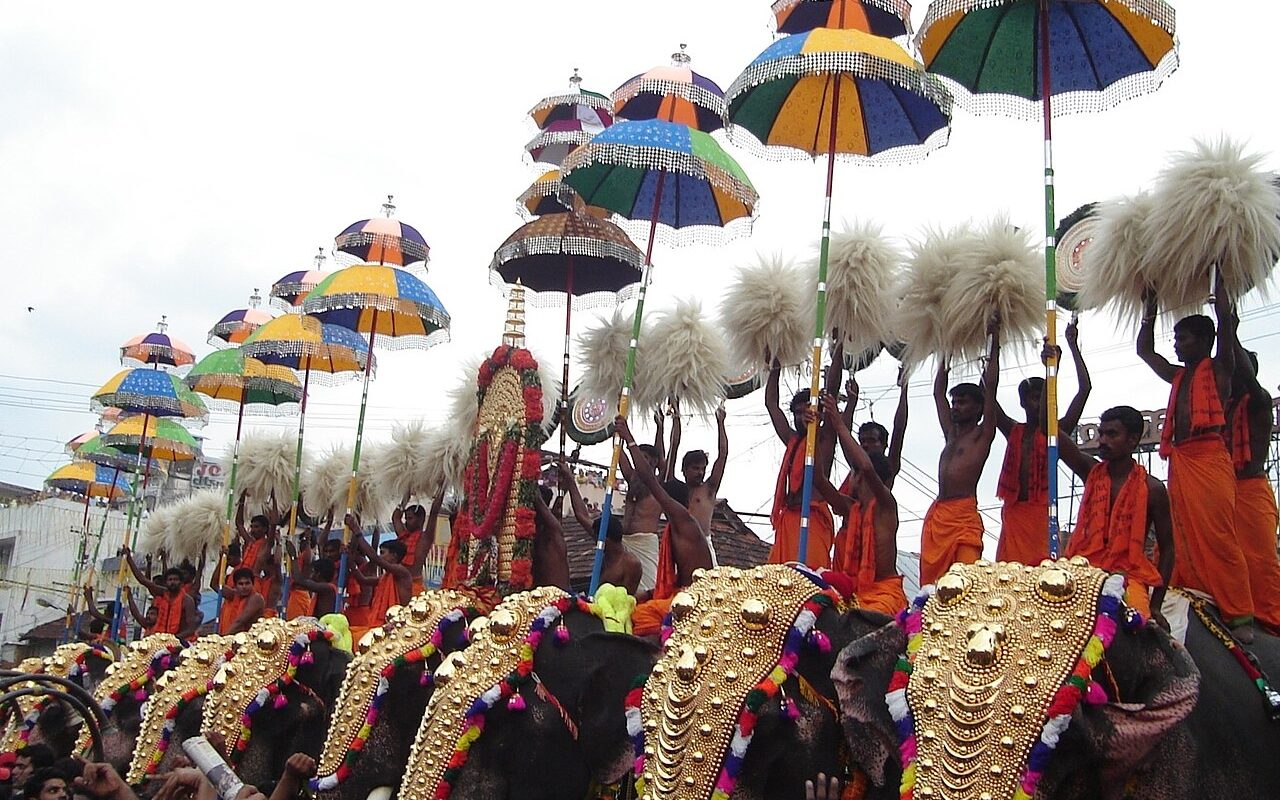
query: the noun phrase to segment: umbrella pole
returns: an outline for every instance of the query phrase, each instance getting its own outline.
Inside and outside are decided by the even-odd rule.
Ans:
[[[239,449],[244,412],[244,391],[242,391],[237,416],[236,432],[233,447],[231,472],[229,478],[229,482],[221,548],[216,575],[224,578],[216,595],[215,618],[220,617],[223,599],[223,592],[221,587],[225,582],[226,560],[227,551],[230,545],[232,536],[231,530],[233,510],[236,496]]]
[[[566,452],[567,425],[571,410],[569,404],[569,383],[570,361],[571,327],[573,293],[573,255],[567,255],[566,306],[563,348],[561,400],[561,418],[559,422],[559,458],[564,459]],[[564,494],[566,487],[558,484],[560,496]],[[563,475],[558,477],[563,480]]]
[[[1057,336],[1056,240],[1055,236],[1056,226],[1054,204],[1054,172],[1052,150],[1052,106],[1050,76],[1050,28],[1048,0],[1039,0],[1042,112],[1044,127],[1044,203],[1046,230],[1045,253],[1046,317],[1046,336],[1049,352],[1046,369],[1046,408],[1048,527],[1048,549],[1050,558],[1057,558],[1060,554],[1059,522],[1057,509],[1058,483],[1059,424],[1057,386],[1059,363],[1056,346]]]
[[[346,514],[350,514],[353,509],[356,495],[358,470],[361,451],[363,430],[367,407],[367,401],[373,355],[373,350],[377,327],[378,310],[375,306],[373,312],[363,382],[362,396],[353,455],[353,461],[346,506]],[[342,526],[342,537],[343,547],[339,563],[338,582],[338,591],[335,611],[340,614],[345,610],[348,561],[347,547],[351,533],[345,524],[345,514]]]
[[[141,500],[139,489],[139,477],[142,472],[146,433],[150,418],[149,412],[144,412],[142,423],[142,438],[137,456],[131,490],[131,500],[126,518],[126,525],[122,535],[121,548],[128,544],[134,523],[135,513]],[[121,558],[117,573],[116,606],[115,617],[113,621],[112,630],[122,642],[124,637],[118,634],[123,630],[125,617],[123,610],[123,588],[126,578],[127,563]],[[141,488],[145,492],[145,477]],[[140,517],[140,510],[136,516]]]
[[[825,190],[824,213],[817,284],[816,316],[812,355],[812,373],[810,407],[812,419],[807,427],[804,476],[801,501],[797,562],[806,563],[809,536],[810,506],[813,490],[813,481],[818,427],[820,416],[819,406],[822,371],[822,349],[825,336],[826,288],[829,257],[830,227],[840,94],[840,78],[836,75],[829,122],[828,157]]]
[[[87,490],[86,492],[80,537],[76,563],[73,572],[72,586],[69,592],[68,603],[62,644],[70,640],[72,618],[75,612],[76,601],[83,563],[87,548],[88,529],[91,495]]]
[[[105,535],[105,529],[114,497],[116,483],[119,478],[120,467],[116,466],[113,472],[112,483],[107,496],[106,507],[99,529],[95,544],[92,558],[89,563],[85,583],[91,585],[94,579],[94,573],[98,560],[102,541]]]
[[[618,404],[618,415],[625,418],[629,411],[631,387],[633,381],[637,350],[638,338],[640,334],[644,304],[652,270],[652,256],[666,174],[664,169],[658,174],[642,278],[638,294],[623,383]],[[616,431],[613,436],[613,450],[602,503],[602,512],[599,523],[588,596],[594,597],[600,583],[606,538],[612,510],[612,498],[616,488],[618,467],[621,457],[622,441]]]
[[[305,427],[305,419],[311,367],[311,355],[307,354],[304,364],[304,379],[301,402],[297,441],[295,455],[295,473],[293,483],[292,502],[289,529],[287,535],[287,541],[292,542],[295,536],[300,502],[300,479]],[[285,564],[284,589],[282,593],[282,599],[286,605],[289,591],[289,585],[292,568],[290,564]]]

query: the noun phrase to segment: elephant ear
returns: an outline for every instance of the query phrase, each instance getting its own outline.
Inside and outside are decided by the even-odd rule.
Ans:
[[[1141,766],[1163,739],[1191,713],[1199,698],[1200,672],[1186,649],[1174,642],[1164,630],[1152,623],[1134,632],[1119,630],[1098,670],[1109,670],[1114,682],[1108,694],[1120,693],[1103,704],[1080,706],[1070,726],[1084,736],[1093,752],[1102,756],[1100,782],[1101,786],[1123,786],[1135,769]],[[1095,673],[1095,678],[1107,686],[1107,679]]]
[[[885,786],[887,773],[886,765],[898,755],[898,744],[896,730],[885,700],[886,691],[898,657],[906,649],[907,639],[897,624],[891,621],[886,624],[883,616],[850,610],[841,623],[868,632],[852,638],[839,654],[831,676],[838,697],[843,730],[852,758],[875,786]]]
[[[657,658],[658,649],[644,641],[622,634],[598,633],[583,637],[579,663],[589,670],[575,703],[579,717],[579,742],[583,746],[588,765],[595,780],[602,784],[616,783],[624,778],[634,767],[634,753],[626,730],[625,711],[625,698],[637,678],[648,674]]]

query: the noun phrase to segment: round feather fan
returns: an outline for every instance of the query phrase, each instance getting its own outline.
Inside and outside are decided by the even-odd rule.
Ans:
[[[975,246],[976,236],[967,224],[948,231],[927,228],[920,240],[913,243],[907,268],[902,275],[897,290],[899,302],[892,324],[893,337],[905,343],[902,359],[909,371],[930,356],[948,351],[943,314],[944,298],[965,254]]]
[[[661,406],[670,397],[677,397],[683,410],[706,413],[714,410],[725,397],[724,377],[728,370],[727,348],[718,330],[703,316],[701,305],[698,301],[681,299],[674,308],[659,313],[646,337],[644,373],[637,376],[635,402],[640,410]]]
[[[1037,340],[1042,335],[1044,316],[1043,253],[1033,245],[1029,232],[1013,227],[1006,218],[996,218],[989,222],[974,238],[959,260],[959,268],[949,284],[943,298],[942,317],[945,350],[959,359],[975,359],[985,354],[987,347],[987,323],[993,312],[1000,314],[1000,335],[1002,343]]]
[[[776,358],[784,367],[804,364],[809,359],[814,325],[814,277],[777,255],[770,257],[761,257],[756,264],[740,268],[725,293],[719,310],[731,363],[766,370],[771,367],[771,358]]]
[[[838,331],[843,339],[846,352],[859,353],[878,346],[890,338],[891,318],[895,306],[894,287],[904,260],[902,252],[884,236],[879,225],[863,221],[832,235],[829,247],[826,321],[828,330]],[[816,283],[818,265],[816,257],[810,269]]]

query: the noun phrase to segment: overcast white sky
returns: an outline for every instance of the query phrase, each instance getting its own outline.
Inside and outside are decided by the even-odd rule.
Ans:
[[[687,42],[697,70],[726,86],[773,37],[768,1],[717,0],[587,3],[546,0],[536,4],[351,3],[223,4],[211,8],[145,2],[121,7],[84,3],[8,5],[0,25],[0,231],[6,254],[0,326],[0,480],[34,487],[64,460],[61,443],[93,425],[87,396],[117,370],[118,345],[168,314],[172,332],[206,353],[205,333],[216,320],[288,271],[309,267],[311,255],[348,223],[375,214],[386,193],[394,193],[401,218],[419,228],[433,247],[428,281],[453,315],[453,342],[425,352],[384,353],[371,393],[370,436],[386,438],[395,419],[441,419],[443,387],[457,379],[459,359],[498,343],[505,303],[487,279],[491,253],[519,223],[513,199],[541,171],[523,159],[522,145],[535,133],[524,112],[541,97],[565,90],[572,67],[580,67],[586,88],[606,93]],[[1229,4],[1184,0],[1177,4],[1182,66],[1159,92],[1103,114],[1058,120],[1055,127],[1060,217],[1083,203],[1134,191],[1150,182],[1169,152],[1223,132],[1246,140],[1277,168],[1273,53],[1265,43],[1280,19],[1274,4],[1253,0]],[[1041,144],[1038,124],[972,117],[958,109],[949,146],[911,167],[838,167],[835,218],[874,217],[895,237],[1001,212],[1037,232],[1042,220]],[[807,256],[819,233],[823,165],[762,161],[731,147],[763,196],[753,235],[725,247],[657,248],[652,309],[678,296],[697,296],[712,310],[733,269],[764,251]],[[732,455],[722,494],[741,512],[767,512],[781,447],[770,430],[759,393],[729,404]],[[1081,337],[1096,379],[1086,418],[1120,401],[1148,409],[1163,405],[1166,391],[1131,355],[1131,334],[1092,314],[1083,320]],[[913,383],[901,547],[914,550],[940,443],[925,374]],[[352,437],[359,389],[353,386],[314,392],[307,434],[315,447]],[[1264,386],[1280,380],[1280,361],[1273,353],[1274,307],[1249,297],[1242,335],[1262,350]],[[861,377],[877,419],[892,415],[894,365],[885,358]],[[556,358],[563,316],[548,310],[530,312],[529,335],[534,350]],[[233,418],[214,415],[208,452],[219,453],[230,440]],[[979,501],[991,506],[1002,444],[989,462]],[[714,448],[710,426],[686,424],[687,446]],[[1004,375],[1001,396],[1007,408],[1015,407],[1016,367]],[[1033,352],[1009,353],[1005,363],[1029,365]],[[608,459],[602,446],[586,456]]]

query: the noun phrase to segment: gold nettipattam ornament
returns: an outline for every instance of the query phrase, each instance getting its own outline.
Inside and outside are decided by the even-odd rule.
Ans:
[[[1032,746],[1039,740],[1054,696],[1074,670],[1093,634],[1106,574],[1078,558],[1034,566],[981,560],[971,565],[954,564],[936,583],[936,591],[922,609],[920,642],[905,692],[914,723],[917,747],[915,797],[925,800],[1008,800],[1016,795]]]
[[[325,743],[318,762],[318,770],[312,786],[319,790],[330,790],[343,780],[337,776],[349,753],[361,750],[370,732],[362,732],[371,709],[387,690],[387,678],[383,675],[400,659],[419,664],[437,650],[433,638],[445,617],[456,610],[460,620],[475,601],[470,594],[453,590],[428,590],[413,597],[406,606],[395,606],[387,612],[385,626],[369,630],[358,644],[356,655],[347,667]]]
[[[201,734],[217,733],[224,738],[223,756],[232,760],[238,753],[238,744],[242,738],[247,739],[247,732],[242,721],[250,706],[261,700],[260,694],[278,682],[291,682],[298,665],[292,648],[299,636],[314,637],[325,629],[315,618],[302,617],[287,621],[276,617],[259,619],[245,634],[237,634],[238,645],[233,656],[224,663],[215,675],[204,703]]]
[[[643,691],[641,710],[644,738],[644,799],[651,800],[706,800],[711,797],[728,754],[747,695],[778,668],[788,634],[808,601],[822,589],[792,565],[767,565],[745,570],[725,566],[704,572],[687,588],[674,595],[670,609],[673,629]]]
[[[0,738],[0,752],[12,752],[22,745],[21,733],[24,727],[24,721],[36,708],[42,698],[38,695],[25,695],[16,698],[17,714],[13,713],[7,703],[3,709],[5,726],[3,734]],[[43,657],[29,657],[16,664],[15,671],[28,674],[35,674],[43,671],[44,661]],[[37,684],[29,682],[13,685],[12,689],[33,687]]]
[[[154,689],[143,707],[142,720],[133,756],[125,778],[130,785],[139,785],[148,774],[154,773],[169,745],[176,718],[182,707],[205,694],[207,687],[235,646],[234,637],[210,634],[198,638],[177,654],[177,664],[156,679]]]
[[[507,596],[491,614],[471,622],[472,641],[466,649],[450,653],[432,675],[435,687],[411,749],[406,772],[401,783],[398,800],[432,800],[463,734],[466,713],[481,696],[492,692],[495,699],[500,695],[499,685],[517,669],[523,659],[531,656],[529,639],[535,620],[552,605],[569,600],[570,596],[557,587],[539,587]],[[552,623],[557,623],[561,614],[558,610]]]
[[[118,701],[127,693],[139,690],[149,678],[153,660],[165,652],[174,653],[182,647],[181,641],[171,633],[155,633],[130,643],[122,649],[119,659],[108,666],[104,678],[94,689],[93,696],[105,714],[110,714]],[[76,744],[76,751],[83,754],[91,747],[92,739],[88,725],[82,725]]]

